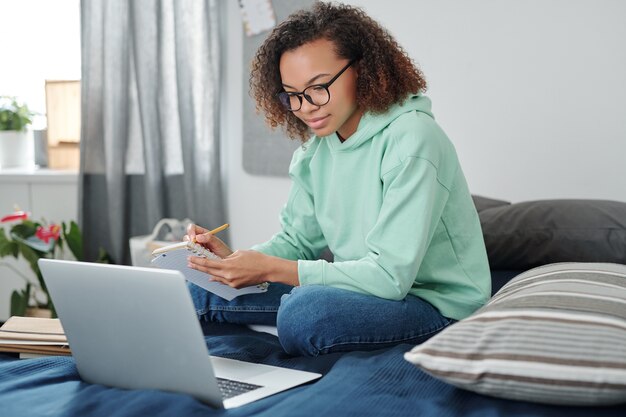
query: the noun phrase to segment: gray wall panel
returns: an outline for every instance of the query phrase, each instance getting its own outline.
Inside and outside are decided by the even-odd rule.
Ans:
[[[258,48],[263,42],[270,32],[265,32],[258,35],[249,37],[244,34],[243,45],[243,60],[244,64],[243,79],[243,144],[242,149],[243,155],[243,167],[246,172],[253,175],[278,176],[287,176],[289,165],[293,151],[300,145],[300,140],[290,140],[281,129],[272,130],[265,124],[263,115],[256,113],[254,100],[249,95],[249,86],[250,64]],[[313,0],[272,0],[277,23],[286,19],[288,15],[297,10],[308,7],[313,4]]]

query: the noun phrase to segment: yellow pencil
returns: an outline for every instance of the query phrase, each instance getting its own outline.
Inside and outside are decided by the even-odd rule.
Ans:
[[[212,235],[224,230],[229,227],[229,224],[227,223],[225,224],[207,232],[208,234],[212,234]],[[192,243],[196,243],[196,238],[194,237],[192,241],[194,242]]]
[[[214,229],[208,232],[210,234],[215,234],[219,232],[224,230],[229,227],[229,224],[227,223]]]
[[[153,250],[152,255],[154,256],[173,250],[185,248],[189,248],[189,241],[184,241],[161,247]],[[214,234],[224,230],[229,227],[228,223],[209,231],[205,233]],[[194,245],[196,242],[195,237],[192,241]]]

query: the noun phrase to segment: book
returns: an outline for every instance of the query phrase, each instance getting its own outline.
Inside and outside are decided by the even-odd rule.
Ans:
[[[71,355],[71,351],[68,344],[67,339],[59,319],[53,319],[33,317],[25,317],[13,316],[8,319],[6,323],[0,327],[0,352],[7,352],[23,354],[26,356],[31,355]]]
[[[19,355],[19,359],[34,359],[46,357],[50,356],[52,356],[48,354],[34,353],[20,352]]]
[[[222,259],[201,245],[190,241],[185,241],[160,248],[153,251],[152,253],[154,257],[151,262],[155,266],[166,269],[178,270],[183,274],[188,281],[196,285],[229,301],[240,295],[266,292],[270,283],[265,283],[238,289],[233,288],[220,282],[210,281],[211,275],[188,267],[187,257],[191,255],[203,257],[210,259]]]

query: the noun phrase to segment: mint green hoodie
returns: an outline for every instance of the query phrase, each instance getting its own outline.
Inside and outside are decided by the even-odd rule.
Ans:
[[[490,295],[491,288],[489,268],[479,220],[453,145],[432,117],[430,99],[417,94],[382,114],[364,114],[355,133],[342,143],[335,133],[326,137],[313,137],[294,153],[289,172],[293,182],[288,201],[281,213],[282,230],[268,241],[252,248],[266,254],[297,261],[300,285],[327,285],[393,300],[403,300],[408,293],[420,297],[435,306],[444,316],[459,320],[469,315],[484,304]],[[316,259],[327,245],[334,256],[334,263]]]

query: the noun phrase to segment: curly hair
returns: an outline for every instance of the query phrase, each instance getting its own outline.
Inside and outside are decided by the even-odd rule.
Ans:
[[[370,17],[360,8],[339,4],[316,2],[311,8],[299,11],[291,15],[274,29],[257,52],[252,62],[250,81],[251,94],[256,101],[256,110],[264,113],[267,124],[272,128],[282,126],[289,137],[305,142],[310,134],[309,127],[291,112],[286,111],[276,96],[283,89],[279,66],[280,58],[284,52],[293,50],[307,43],[320,39],[326,39],[334,43],[337,56],[350,60],[357,60],[354,66],[358,74],[356,90],[357,103],[362,110],[374,113],[383,113],[393,105],[405,99],[408,94],[421,92],[426,89],[426,82],[422,73],[388,31]]]

